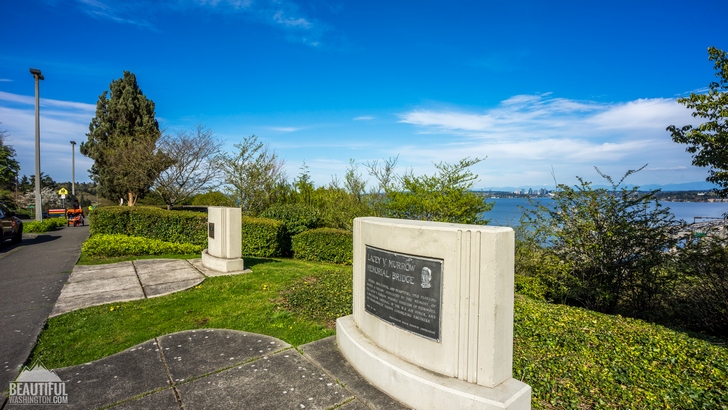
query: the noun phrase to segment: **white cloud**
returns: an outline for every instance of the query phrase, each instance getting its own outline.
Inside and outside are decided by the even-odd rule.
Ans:
[[[375,118],[374,116],[370,116],[366,115],[364,116],[359,116],[352,119],[355,121],[365,121],[374,120]]]
[[[591,173],[593,166],[613,170],[616,175],[649,163],[651,170],[689,173],[696,180],[704,179],[704,171],[690,166],[690,156],[684,152],[684,146],[673,143],[665,129],[670,124],[684,125],[694,122],[689,111],[672,99],[656,98],[614,103],[578,101],[554,97],[548,93],[533,95],[517,95],[502,101],[498,106],[478,112],[455,108],[441,109],[417,108],[399,115],[400,123],[413,125],[419,135],[428,135],[440,143],[416,145],[408,144],[390,149],[401,153],[401,163],[416,168],[427,162],[453,162],[465,157],[488,157],[477,166],[483,175],[492,176],[491,186],[515,185],[517,181],[511,180],[528,175],[541,175],[531,183],[549,183],[551,164],[558,168],[564,178]],[[631,179],[648,178],[646,174]]]
[[[286,16],[282,10],[278,10],[273,16],[273,20],[277,23],[283,25],[287,27],[301,28],[308,29],[312,27],[312,23],[301,17],[290,17]]]
[[[69,181],[71,177],[71,140],[75,141],[79,144],[85,141],[89,124],[95,113],[95,105],[84,103],[40,98],[40,107],[41,171],[58,181]],[[34,174],[35,164],[35,96],[19,95],[0,91],[0,127],[8,132],[9,136],[7,141],[16,151],[16,157],[21,167],[21,174],[28,175]],[[77,144],[76,149],[76,181],[88,181],[86,170],[91,167],[93,161],[79,154]]]

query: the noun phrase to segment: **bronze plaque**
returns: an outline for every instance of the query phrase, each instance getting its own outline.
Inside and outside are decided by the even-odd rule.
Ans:
[[[365,311],[392,325],[432,340],[440,342],[442,272],[443,260],[391,252],[366,245],[365,276]]]

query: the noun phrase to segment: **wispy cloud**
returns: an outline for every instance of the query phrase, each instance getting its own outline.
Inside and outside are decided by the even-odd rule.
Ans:
[[[159,13],[191,11],[231,15],[279,28],[285,33],[285,38],[291,41],[305,44],[314,47],[321,46],[324,34],[329,30],[328,26],[303,12],[296,2],[289,0],[179,0],[159,2],[147,0],[129,0],[125,1],[107,0],[74,0],[81,11],[92,17],[112,21],[116,23],[133,25],[152,30],[158,30],[152,16]]]
[[[366,121],[373,120],[376,118],[373,116],[359,116],[352,119],[355,121]]]
[[[0,78],[0,82],[12,82],[14,81],[10,79]]]
[[[279,132],[288,133],[300,131],[303,128],[297,127],[268,127],[268,129]]]
[[[41,98],[39,102],[41,107],[55,107],[80,111],[92,114],[94,114],[96,107],[92,104],[67,101]],[[25,105],[35,105],[35,97],[29,96],[21,95],[0,91],[0,101],[10,102]]]
[[[145,28],[154,29],[153,24],[142,17],[142,9],[135,6],[142,6],[142,3],[111,1],[107,0],[76,0],[78,5],[83,12],[95,18],[110,20],[117,23],[134,25]]]

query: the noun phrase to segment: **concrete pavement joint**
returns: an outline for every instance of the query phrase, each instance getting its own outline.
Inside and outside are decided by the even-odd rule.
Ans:
[[[148,298],[146,291],[146,290],[143,285],[140,278],[139,273],[135,264],[134,265],[134,261],[132,261],[132,265],[138,282],[140,286],[143,293],[145,299]]]
[[[173,391],[173,393],[181,410],[184,410],[184,407],[181,398],[177,389],[175,381],[174,381],[169,368],[166,361],[163,348],[161,341],[159,337],[154,339],[158,347],[160,358],[169,382]]]

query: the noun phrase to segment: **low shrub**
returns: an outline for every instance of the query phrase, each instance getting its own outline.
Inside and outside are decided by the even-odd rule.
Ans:
[[[242,255],[246,256],[265,257],[278,257],[283,255],[287,252],[283,245],[285,242],[285,227],[283,223],[272,219],[248,217],[243,217],[241,229],[242,235]]]
[[[327,262],[341,264],[352,264],[352,259],[353,237],[352,232],[343,230],[328,228],[319,228],[305,231],[297,235],[292,238],[292,247],[294,258],[312,261]]]
[[[717,346],[685,334],[639,320],[592,312],[584,309],[552,304],[521,297],[516,299],[514,315],[513,377],[530,385],[533,390],[532,407],[536,409],[728,409],[728,355],[725,346]]]
[[[49,218],[42,221],[32,221],[23,223],[23,231],[27,233],[41,233],[51,231],[67,225],[67,218]]]
[[[281,301],[282,307],[298,314],[310,320],[326,322],[328,327],[333,328],[337,318],[352,314],[352,273],[343,274],[339,271],[331,270],[324,270],[316,274],[302,279],[281,294]]]
[[[94,234],[82,246],[82,252],[90,256],[101,257],[135,256],[150,255],[177,254],[190,254],[201,253],[203,246],[187,243],[179,243],[167,242],[155,239],[117,234]]]

